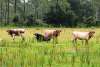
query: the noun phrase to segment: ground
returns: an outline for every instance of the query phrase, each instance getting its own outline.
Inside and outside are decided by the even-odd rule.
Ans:
[[[2,39],[2,41],[0,41],[0,63],[1,67],[67,67],[83,67],[100,67],[100,61],[99,63],[100,57],[100,29],[98,28],[90,29],[92,28],[58,28],[56,29],[61,29],[62,31],[59,37],[58,38],[58,44],[54,44],[52,40],[49,42],[37,42],[34,38],[33,34],[36,32],[40,32],[40,33],[44,34],[44,32],[47,28],[29,28],[25,28],[26,31],[24,37],[25,35],[25,41],[22,41],[20,37],[17,37],[13,42],[13,39],[7,34],[6,30],[10,28],[0,28],[0,39]],[[71,40],[72,40],[72,32],[75,31],[91,31],[89,30],[94,30],[96,32],[94,36],[89,42],[89,51],[87,50],[86,49],[85,45],[80,42],[82,41],[78,41],[77,48],[78,46],[78,50],[77,52],[75,51]],[[49,29],[54,29],[52,28],[48,28]]]

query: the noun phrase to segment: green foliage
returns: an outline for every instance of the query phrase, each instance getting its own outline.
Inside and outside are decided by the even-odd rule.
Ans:
[[[92,16],[93,17],[95,17],[100,14],[98,13],[97,15],[97,8],[99,8],[97,2],[99,2],[99,0],[28,0],[26,3],[25,0],[23,0],[23,2],[20,0],[0,0],[0,23],[1,21],[0,26],[2,24],[5,25],[13,23],[19,25],[17,24],[21,25],[22,23],[23,27],[25,25],[30,26],[34,26],[34,22],[38,22],[36,20],[40,19],[41,21],[42,19],[42,23],[47,22],[45,23],[52,24],[54,26],[58,26],[73,27],[77,27],[78,23],[84,24],[84,22],[83,17],[88,18]],[[90,26],[94,25],[95,23],[91,21],[89,25]],[[32,16],[31,21],[29,19],[31,18],[27,18],[31,15],[33,15],[33,18]],[[19,21],[18,19],[15,23],[15,21],[12,20],[15,20],[17,17],[17,20],[19,16]],[[94,19],[93,20],[93,21],[97,19],[96,18]],[[87,23],[86,21],[85,23]],[[94,24],[91,24],[92,23]]]

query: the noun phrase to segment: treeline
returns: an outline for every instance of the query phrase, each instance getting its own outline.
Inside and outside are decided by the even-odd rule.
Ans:
[[[29,26],[46,25],[58,26],[73,27],[78,27],[76,26],[83,27],[87,27],[99,25],[97,22],[98,20],[99,10],[99,6],[98,8],[99,4],[99,0],[0,0],[0,25],[6,26],[4,25],[9,25],[13,24],[11,25]]]

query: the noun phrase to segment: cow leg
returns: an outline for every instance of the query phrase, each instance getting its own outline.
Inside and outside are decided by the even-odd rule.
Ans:
[[[22,40],[26,40],[25,39],[24,35],[21,34],[21,35]]]
[[[89,65],[90,63],[89,52],[89,46],[88,41],[87,39],[85,45],[86,49],[85,47],[86,59],[86,61]]]
[[[56,44],[56,37],[53,37],[53,44]]]
[[[74,37],[72,41],[74,45],[77,44],[77,39],[75,38]]]
[[[84,43],[84,40],[82,40],[82,47]]]
[[[88,40],[85,41],[85,46],[88,51],[89,49],[89,47]]]
[[[88,40],[85,40],[85,45],[88,45]]]
[[[76,53],[78,49],[77,48],[77,39],[75,39],[75,45]]]
[[[55,38],[53,36],[53,44],[55,44]]]
[[[56,36],[55,38],[55,42],[57,45],[58,41],[58,38]]]
[[[73,39],[73,41],[72,39],[73,45],[77,53],[77,39]]]
[[[15,40],[15,34],[10,35],[12,36],[13,40]]]
[[[20,35],[23,41],[24,40],[25,40],[24,36],[21,34]]]
[[[19,32],[18,31],[18,35],[21,36],[22,40],[24,40],[23,35]]]

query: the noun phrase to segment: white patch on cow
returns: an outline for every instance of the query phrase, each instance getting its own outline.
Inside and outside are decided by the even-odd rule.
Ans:
[[[19,29],[21,28],[17,29],[12,29],[10,30],[17,31],[25,31],[25,29]]]
[[[89,35],[88,36],[89,32],[79,32],[75,31],[74,33],[73,31],[73,35],[75,38],[82,39],[88,39]]]

